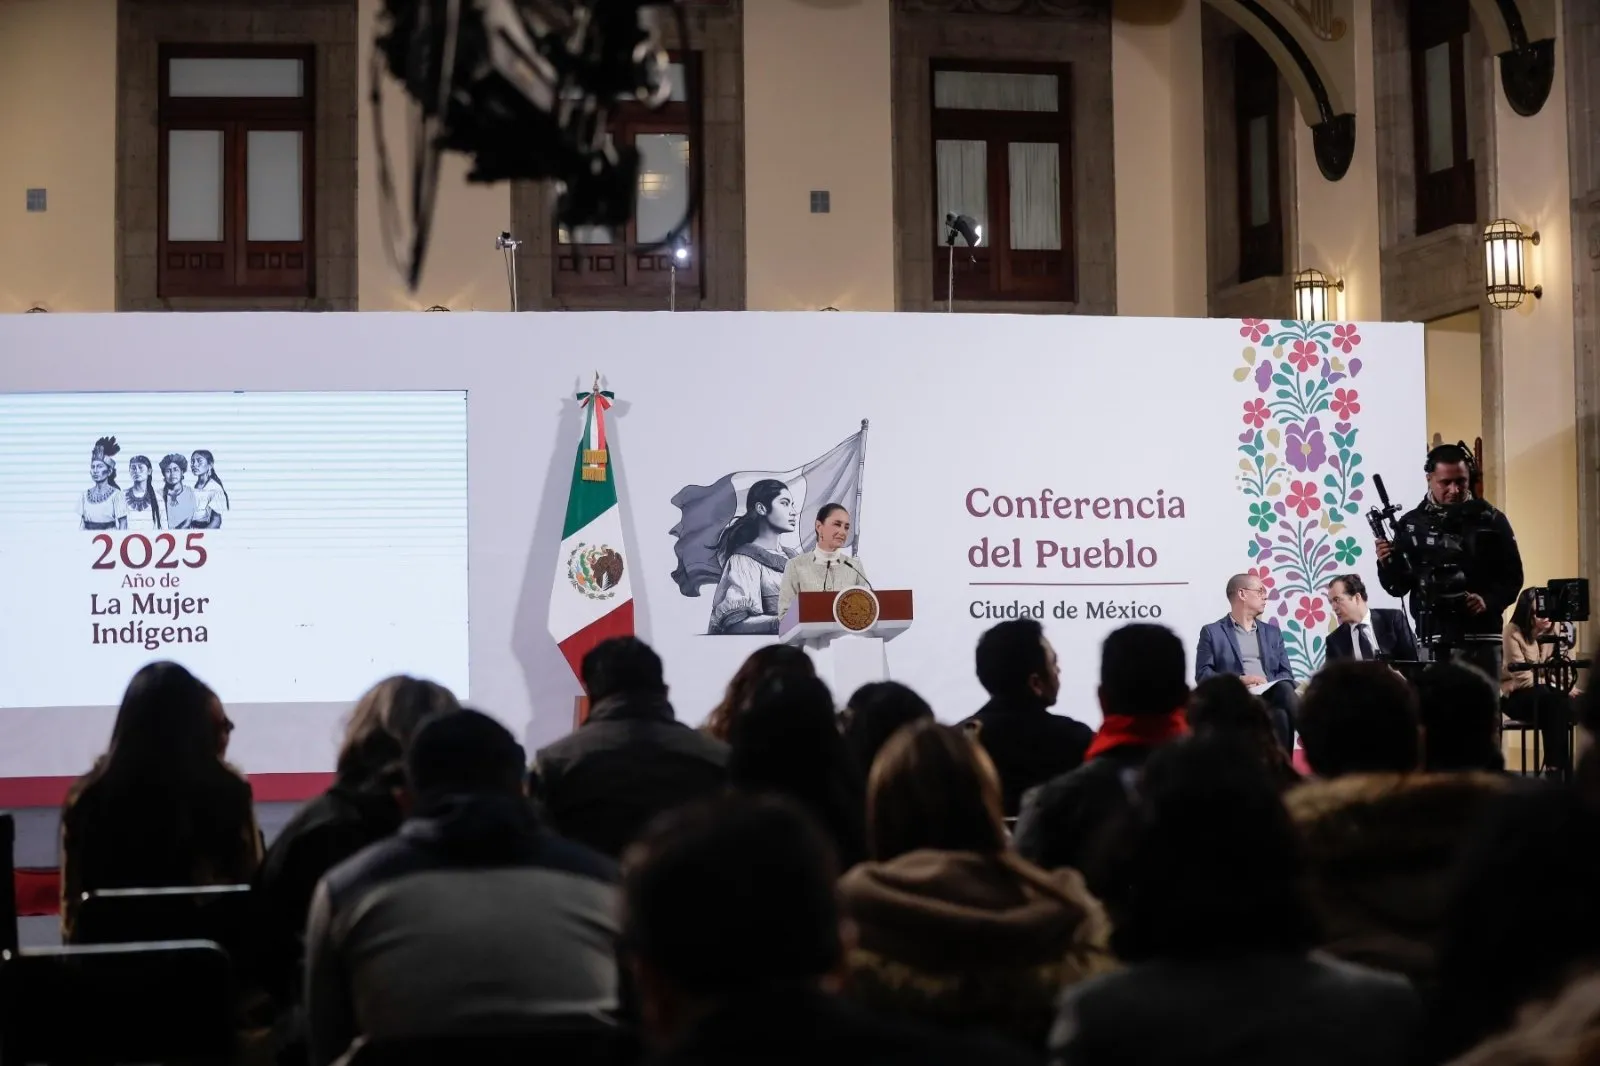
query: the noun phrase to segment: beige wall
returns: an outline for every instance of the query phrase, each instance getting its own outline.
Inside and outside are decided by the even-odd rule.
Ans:
[[[1339,182],[1328,182],[1321,174],[1314,155],[1311,130],[1298,108],[1295,126],[1298,239],[1298,255],[1291,270],[1317,268],[1346,283],[1334,318],[1352,321],[1378,321],[1383,317],[1379,252],[1380,244],[1374,110],[1372,0],[1354,0],[1351,30],[1356,52],[1356,145],[1349,170]]]
[[[1520,309],[1497,313],[1502,331],[1501,414],[1505,471],[1502,505],[1517,532],[1529,585],[1578,574],[1576,425],[1571,234],[1564,37],[1559,30],[1556,36],[1557,71],[1549,100],[1538,114],[1527,119],[1512,112],[1500,91],[1495,94],[1497,197],[1496,213],[1540,232],[1541,245],[1527,248],[1532,282],[1544,285],[1545,299],[1528,298]]]
[[[1115,135],[1117,312],[1122,315],[1202,317],[1207,314],[1206,210],[1200,0],[1156,4],[1119,0],[1113,7],[1112,44]]]
[[[114,311],[114,263],[116,48],[116,0],[5,0],[0,3],[0,312],[25,311],[36,303],[52,311]],[[49,210],[31,215],[25,211],[25,189],[46,188]]]
[[[892,160],[890,0],[747,0],[744,6],[745,154],[747,261],[747,307],[752,310],[893,310],[895,306]],[[811,214],[809,192],[827,189],[831,200],[830,214]]]
[[[442,161],[429,247],[417,292],[409,291],[402,275],[385,254],[378,187],[378,157],[368,90],[372,52],[368,45],[375,33],[382,0],[359,0],[359,39],[358,264],[359,310],[422,310],[437,304],[455,311],[511,309],[503,256],[493,247],[497,234],[510,228],[510,184],[474,185],[465,181],[470,161],[457,153],[446,154]],[[398,205],[408,202],[411,175],[407,99],[386,75],[383,93],[384,130]]]
[[[1481,328],[1480,311],[1473,310],[1433,321],[1425,325],[1426,379],[1426,427],[1429,440],[1436,434],[1449,444],[1463,439],[1469,446],[1483,434]]]

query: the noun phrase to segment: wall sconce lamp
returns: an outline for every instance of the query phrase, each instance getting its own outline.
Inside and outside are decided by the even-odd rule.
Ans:
[[[49,313],[49,309],[37,303],[29,307],[25,313]]]
[[[426,312],[450,312],[451,308],[441,305],[436,304],[425,309]]]
[[[1313,268],[1309,268],[1296,272],[1293,282],[1293,290],[1297,320],[1305,322],[1323,322],[1336,319],[1333,292],[1344,292],[1344,281],[1332,279],[1321,271]]]
[[[1537,231],[1526,235],[1519,223],[1506,219],[1497,219],[1486,226],[1484,232],[1485,260],[1485,292],[1490,305],[1502,310],[1511,310],[1521,305],[1529,294],[1542,299],[1542,286],[1526,287],[1527,275],[1524,243],[1538,245],[1541,237]]]

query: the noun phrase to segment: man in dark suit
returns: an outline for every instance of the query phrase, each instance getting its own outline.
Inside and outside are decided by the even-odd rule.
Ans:
[[[1340,625],[1327,640],[1327,658],[1329,662],[1345,659],[1400,661],[1417,661],[1416,639],[1403,611],[1396,609],[1373,609],[1368,606],[1367,590],[1359,574],[1347,574],[1335,577],[1329,585],[1328,598]]]
[[[1261,579],[1249,573],[1232,576],[1226,585],[1230,614],[1202,628],[1195,658],[1195,676],[1197,684],[1213,674],[1235,674],[1266,703],[1273,716],[1275,732],[1286,751],[1293,751],[1293,725],[1298,709],[1298,698],[1281,631],[1275,624],[1261,620],[1269,594]]]

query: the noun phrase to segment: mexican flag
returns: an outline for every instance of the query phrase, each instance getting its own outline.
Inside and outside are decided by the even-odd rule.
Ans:
[[[577,395],[585,416],[582,436],[578,444],[549,609],[549,629],[576,676],[585,653],[608,638],[634,633],[633,600],[625,555],[613,460],[606,435],[605,414],[612,404],[613,393],[600,391],[598,375],[593,390]]]

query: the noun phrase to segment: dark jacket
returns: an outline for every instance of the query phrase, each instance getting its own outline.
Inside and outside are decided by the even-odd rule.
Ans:
[[[381,1039],[532,1028],[551,1013],[605,1013],[620,1004],[616,954],[619,922],[615,864],[588,849],[542,829],[530,804],[520,796],[470,795],[436,801],[404,824],[397,835],[369,847],[333,869],[318,885],[307,927],[306,1006],[313,1066],[325,1066],[341,1055],[358,1034]]]
[[[1302,840],[1310,874],[1311,896],[1324,932],[1324,949],[1340,958],[1408,976],[1424,992],[1434,980],[1436,946],[1443,930],[1461,846],[1507,784],[1505,776],[1482,773],[1360,774],[1302,784],[1284,798]]]
[[[1469,564],[1465,568],[1467,590],[1482,596],[1488,609],[1477,615],[1465,615],[1462,631],[1469,634],[1500,634],[1505,610],[1514,604],[1521,591],[1523,580],[1523,565],[1514,532],[1505,515],[1484,501],[1474,500],[1463,506],[1482,511],[1483,518],[1468,524],[1482,529],[1483,533],[1476,537]],[[1403,515],[1398,522],[1398,533],[1389,558],[1377,564],[1380,583],[1387,592],[1396,597],[1411,595],[1417,590],[1419,576],[1411,556],[1423,543],[1428,525],[1429,503],[1426,496],[1422,504]],[[1428,636],[1422,617],[1422,597],[1412,595],[1410,602],[1411,615],[1417,622],[1420,635]]]
[[[1396,661],[1417,661],[1417,639],[1403,612],[1397,609],[1371,608],[1369,618],[1376,644],[1373,653],[1384,659]],[[1342,623],[1328,638],[1326,648],[1327,662],[1355,658],[1354,626]]]
[[[304,932],[316,884],[330,869],[372,844],[396,833],[403,819],[397,802],[386,785],[341,777],[328,791],[307,803],[291,818],[269,848],[253,888],[261,929],[259,975],[264,988],[285,1008],[298,1003],[303,972]]]
[[[1094,734],[1088,726],[1072,718],[1051,713],[1036,700],[1030,698],[994,697],[961,725],[967,727],[978,726],[977,736],[997,770],[1002,787],[1004,814],[1009,817],[1017,816],[1023,794],[1030,789],[1080,766]]]
[[[1020,1066],[1035,1060],[1010,1045],[977,1037],[961,1037],[886,1021],[812,987],[786,985],[747,990],[695,1025],[650,1061],[651,1066],[920,1066]]]
[[[678,722],[666,697],[651,693],[627,693],[604,699],[594,706],[587,720],[573,733],[536,753],[537,792],[550,825],[560,834],[616,858],[655,815],[718,791],[726,784],[729,747]]]
[[[1154,748],[1126,744],[1105,752],[1076,770],[1060,776],[1026,794],[1015,832],[1016,848],[1024,858],[1045,869],[1071,867],[1082,872],[1092,894],[1105,901],[1108,887],[1104,882],[1106,851],[1131,807],[1131,795],[1139,773]]]
[[[1198,642],[1195,661],[1195,679],[1197,683],[1214,674],[1229,674],[1242,677],[1244,671],[1241,654],[1231,615],[1203,626]],[[1281,631],[1276,624],[1259,617],[1255,623],[1264,676],[1268,681],[1295,681]]]
[[[61,817],[62,885],[61,927],[64,941],[72,942],[82,893],[103,889],[190,886],[249,883],[261,860],[261,836],[254,814],[252,790],[248,782],[220,760],[205,778],[180,789],[171,782],[118,783],[116,795],[98,768],[70,786]]]
[[[1089,894],[1080,875],[1071,869],[1046,873],[1014,856],[919,849],[885,862],[860,863],[840,880],[842,906],[857,928],[858,940],[849,957],[849,998],[878,1014],[898,1016],[951,1029],[991,1031],[1042,1053],[1061,988],[1114,966],[1108,947],[1109,925],[1100,903]]]
[[[1417,997],[1405,979],[1314,955],[1265,955],[1206,962],[1160,961],[1138,964],[1067,989],[1050,1043],[1052,1066],[1087,1066],[1158,1063],[1162,1066],[1350,1066],[1408,1066],[1417,1048],[1421,1015]]]

